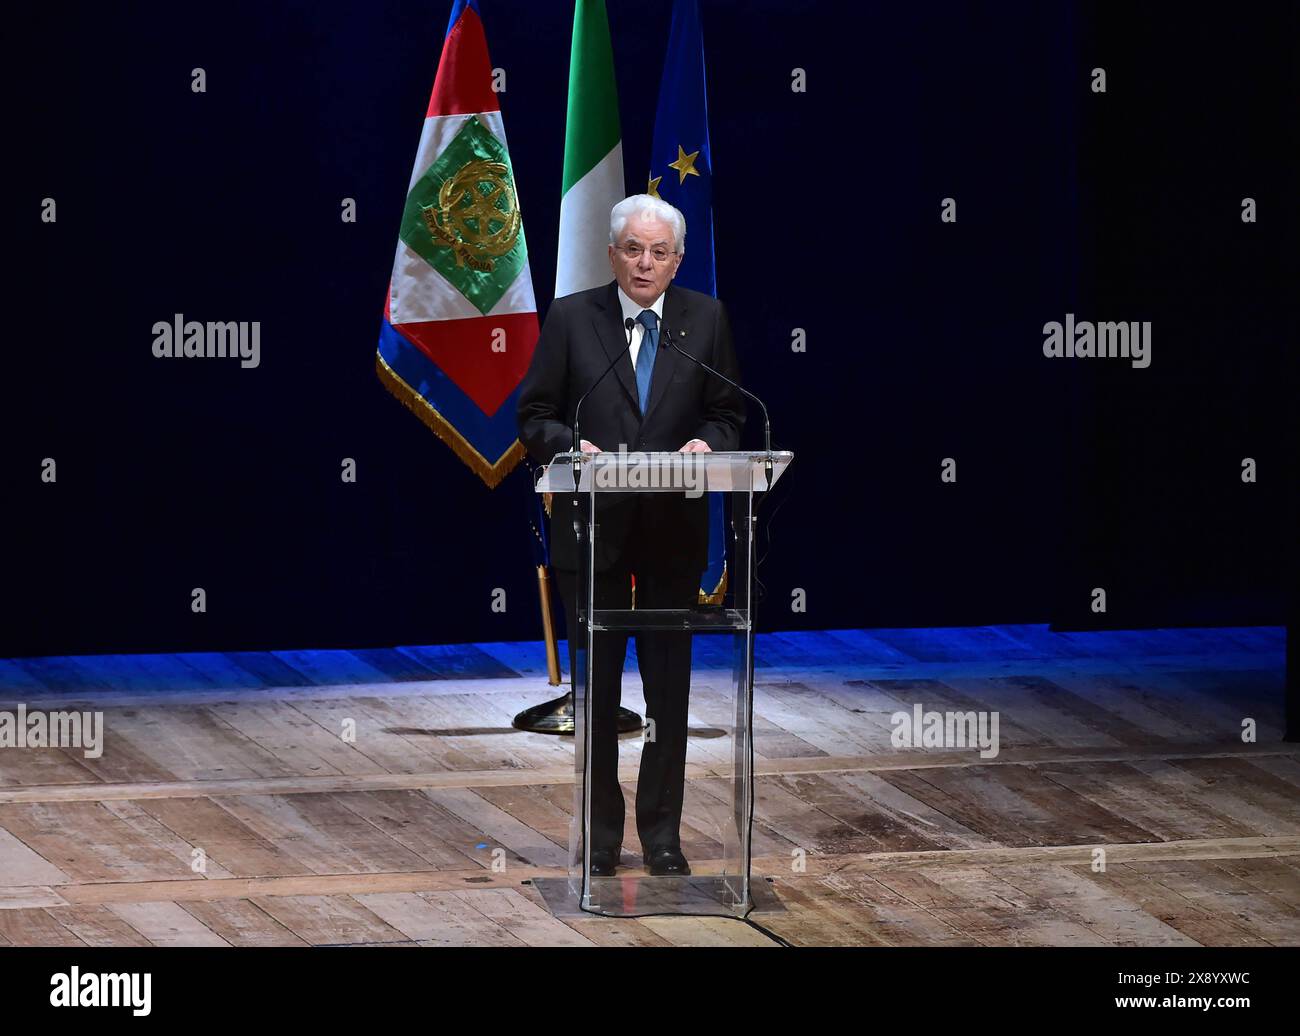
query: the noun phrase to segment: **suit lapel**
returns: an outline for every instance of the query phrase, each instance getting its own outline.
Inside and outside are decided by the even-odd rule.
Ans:
[[[680,361],[673,349],[664,346],[662,328],[665,325],[673,336],[674,343],[681,347],[684,330],[689,330],[687,305],[681,293],[675,291],[671,283],[665,293],[659,345],[656,356],[647,409],[643,419],[648,419],[667,392],[673,377],[676,364]]]
[[[594,316],[594,322],[598,336],[607,357],[607,362],[613,361],[620,353],[625,353],[615,365],[614,371],[622,385],[632,407],[639,414],[639,406],[634,369],[631,362],[631,355],[627,348],[627,337],[617,293],[617,282],[611,282]]]

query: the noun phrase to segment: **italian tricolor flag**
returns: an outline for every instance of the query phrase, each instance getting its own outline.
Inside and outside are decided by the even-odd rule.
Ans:
[[[478,0],[455,0],[409,185],[375,363],[382,382],[490,486],[496,486],[525,454],[517,436],[514,400],[538,338],[538,324],[523,226]]]
[[[604,0],[577,0],[572,40],[555,298],[608,283],[612,278],[607,253],[610,209],[625,195],[619,114],[610,35]]]

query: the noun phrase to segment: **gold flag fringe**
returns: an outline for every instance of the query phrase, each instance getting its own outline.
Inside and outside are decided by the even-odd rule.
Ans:
[[[728,581],[728,570],[725,560],[721,577],[712,594],[707,593],[700,587],[698,603],[702,605],[719,605],[723,603]]]
[[[524,457],[526,450],[517,439],[495,463],[491,463],[478,451],[426,400],[406,383],[386,362],[380,354],[376,353],[376,372],[382,384],[392,395],[416,416],[491,488],[495,488]]]

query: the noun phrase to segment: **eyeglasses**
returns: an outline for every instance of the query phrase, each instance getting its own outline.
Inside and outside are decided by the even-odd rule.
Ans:
[[[615,247],[622,252],[628,259],[633,261],[637,260],[645,253],[646,249],[638,243],[631,243]],[[677,253],[662,246],[657,246],[648,250],[656,263],[664,263],[673,255]]]

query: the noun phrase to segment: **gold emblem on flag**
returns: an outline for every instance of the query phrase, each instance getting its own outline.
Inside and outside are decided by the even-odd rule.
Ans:
[[[423,218],[435,242],[452,250],[458,266],[467,266],[475,271],[491,272],[495,267],[495,259],[508,253],[514,247],[522,223],[514,187],[505,163],[481,159],[467,163],[444,181],[439,191],[438,204],[422,207]]]

